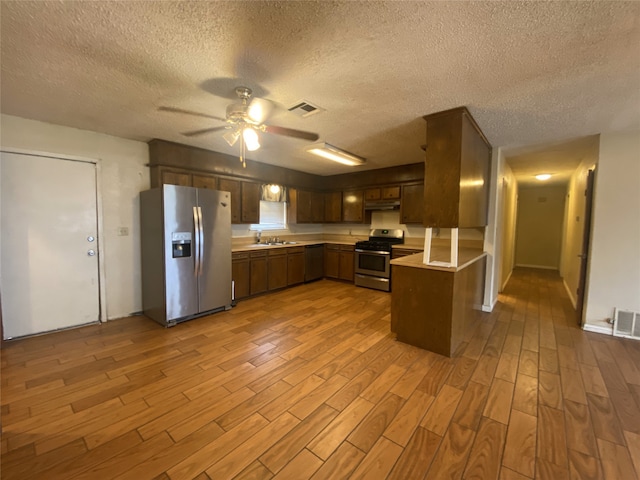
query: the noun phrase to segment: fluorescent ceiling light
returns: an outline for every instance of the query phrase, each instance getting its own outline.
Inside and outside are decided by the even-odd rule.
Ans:
[[[539,174],[535,176],[535,178],[541,181],[543,181],[547,180],[551,178],[551,174]]]
[[[325,142],[309,146],[306,150],[310,153],[345,165],[352,166],[363,165],[366,161],[366,159],[340,149]]]

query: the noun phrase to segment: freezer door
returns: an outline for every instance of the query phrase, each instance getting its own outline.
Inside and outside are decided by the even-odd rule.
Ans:
[[[218,191],[198,188],[197,192],[202,224],[202,251],[201,272],[198,290],[199,298],[199,311],[203,312],[230,306],[232,299],[231,264],[231,208],[229,192]]]
[[[197,205],[196,188],[170,185],[163,185],[164,242],[166,322],[193,315],[198,314],[198,282],[197,275],[198,245],[194,218]]]

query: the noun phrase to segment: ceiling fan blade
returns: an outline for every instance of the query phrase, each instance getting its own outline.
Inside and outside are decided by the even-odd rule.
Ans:
[[[276,126],[272,126],[264,125],[263,127],[265,132],[280,135],[303,139],[305,140],[314,141],[318,140],[319,136],[318,134],[284,127]]]
[[[256,97],[251,100],[248,107],[247,114],[250,119],[258,124],[262,124],[270,115],[274,108],[274,106],[272,102],[266,99]]]
[[[203,129],[201,129],[193,131],[183,132],[182,135],[190,137],[209,133],[217,131],[226,129],[228,127],[224,126],[217,126],[219,127],[214,127]]]
[[[174,107],[161,106],[157,108],[159,111],[163,111],[175,113],[179,113],[197,116],[213,119],[221,121],[226,122],[226,119],[220,117],[192,111],[178,108]]]

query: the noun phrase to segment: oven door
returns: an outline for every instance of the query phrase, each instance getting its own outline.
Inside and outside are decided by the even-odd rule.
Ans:
[[[355,249],[355,273],[358,274],[368,275],[386,278],[390,277],[390,252],[370,251]]]

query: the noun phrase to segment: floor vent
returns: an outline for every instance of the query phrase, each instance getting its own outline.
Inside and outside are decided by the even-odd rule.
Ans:
[[[304,118],[323,112],[325,110],[305,100],[301,100],[291,107],[288,108],[289,111],[299,116]]]
[[[614,327],[613,334],[616,336],[638,339],[640,340],[640,312],[627,311],[616,309],[614,311]]]

